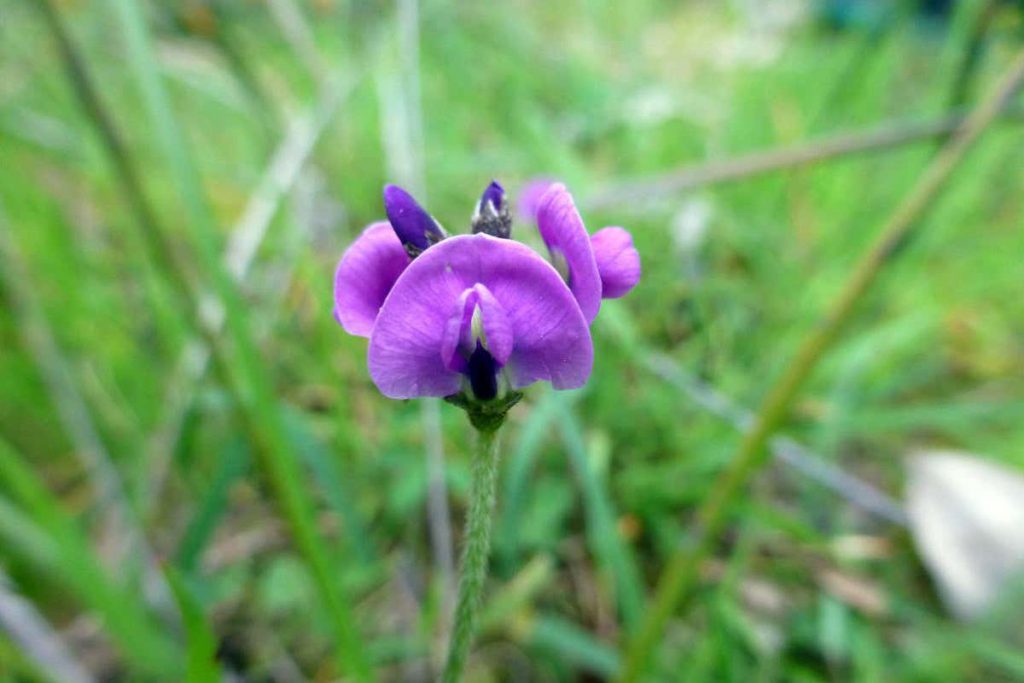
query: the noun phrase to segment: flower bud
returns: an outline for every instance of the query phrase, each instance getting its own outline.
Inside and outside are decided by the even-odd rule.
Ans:
[[[512,222],[504,190],[498,182],[492,181],[484,191],[478,203],[472,219],[472,233],[484,233],[501,238],[509,238],[511,231]]]
[[[431,246],[439,242],[447,236],[443,228],[429,213],[425,211],[407,191],[395,185],[386,185],[383,194],[385,211],[391,225],[410,257],[414,258]]]

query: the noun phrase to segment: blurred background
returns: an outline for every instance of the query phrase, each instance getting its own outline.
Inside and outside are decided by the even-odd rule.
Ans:
[[[443,656],[469,478],[467,418],[438,402],[385,400],[365,372],[366,340],[346,335],[331,317],[333,268],[348,242],[382,214],[381,187],[390,181],[408,187],[451,232],[466,231],[477,196],[493,177],[511,193],[538,176],[566,181],[592,231],[609,224],[630,228],[643,259],[644,279],[626,299],[606,302],[594,329],[596,368],[586,389],[562,394],[534,385],[506,425],[490,577],[468,681],[610,681],[671,552],[694,535],[694,516],[765,394],[833,303],[862,254],[961,120],[992,89],[1024,43],[1024,3],[1010,0],[518,1],[495,3],[401,0],[0,0],[0,679],[14,681],[350,681],[337,624],[353,628],[380,681],[431,681]],[[701,584],[664,631],[648,680],[1024,681],[1024,601],[1014,576],[1024,559],[1024,138],[1018,97],[994,121],[855,310],[797,398],[752,485],[730,503],[728,528],[701,567]],[[535,228],[524,220],[514,236],[535,243]]]

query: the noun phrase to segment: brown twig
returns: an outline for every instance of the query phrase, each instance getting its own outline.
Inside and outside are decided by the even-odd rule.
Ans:
[[[694,164],[657,176],[614,184],[599,189],[581,204],[587,211],[613,208],[661,198],[695,188],[735,181],[783,169],[808,165],[864,153],[894,149],[910,144],[948,136],[961,128],[967,119],[967,113],[953,113],[934,120],[883,124],[874,130],[841,133],[783,148],[761,151],[717,161]],[[1006,102],[996,113],[998,117],[1017,121],[1024,120],[1024,107],[1008,107]]]

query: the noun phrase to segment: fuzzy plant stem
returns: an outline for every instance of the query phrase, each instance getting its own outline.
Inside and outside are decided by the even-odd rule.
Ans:
[[[477,431],[477,443],[472,464],[472,478],[469,509],[467,515],[465,541],[461,567],[453,630],[446,664],[442,679],[443,683],[456,683],[460,680],[476,627],[480,599],[486,577],[498,467],[498,429]]]

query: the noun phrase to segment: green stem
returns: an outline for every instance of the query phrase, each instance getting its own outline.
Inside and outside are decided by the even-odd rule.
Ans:
[[[460,679],[475,631],[481,594],[486,578],[498,466],[497,429],[477,432],[477,447],[473,457],[470,506],[467,514],[465,547],[462,561],[456,610],[452,638],[442,681],[446,683],[457,683]]]
[[[793,400],[881,271],[908,241],[924,215],[968,152],[1024,81],[1024,53],[1024,49],[1017,54],[1003,78],[948,142],[880,231],[873,244],[860,260],[823,320],[809,332],[791,364],[769,390],[751,428],[745,435],[729,464],[713,483],[697,514],[694,543],[676,548],[659,580],[655,596],[644,621],[630,642],[623,672],[618,680],[624,683],[639,681],[651,664],[668,620],[697,583],[701,565],[713,550],[734,503],[766,460],[766,443],[786,416]]]

